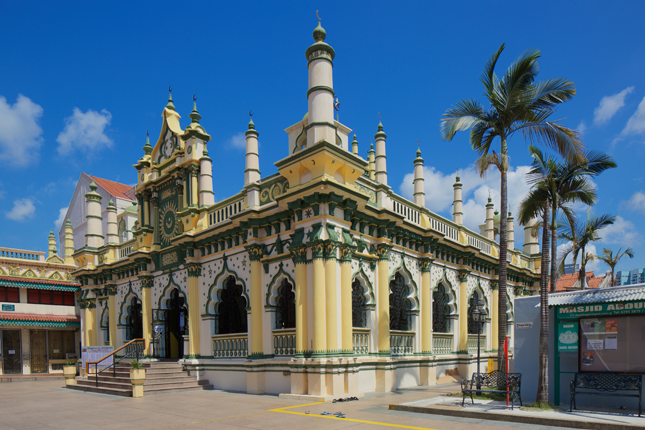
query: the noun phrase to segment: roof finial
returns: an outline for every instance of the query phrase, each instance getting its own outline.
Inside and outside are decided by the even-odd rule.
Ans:
[[[383,126],[382,123],[381,119],[382,120],[380,112],[378,114],[379,119],[378,130],[380,132],[384,131],[383,130]]]
[[[316,10],[316,15],[318,19],[319,22],[321,22],[321,18],[319,16],[319,10]]]
[[[170,110],[175,110],[175,107],[173,103],[171,91],[172,91],[170,84],[168,88],[169,93],[168,104],[167,102],[166,108]]]
[[[250,120],[248,124],[248,128],[251,130],[255,129],[254,123],[252,119],[253,114],[252,110],[249,110],[249,112]]]
[[[418,148],[416,154],[418,159],[421,155],[420,146],[419,139],[417,139]]]
[[[146,156],[151,154],[153,149],[151,145],[150,146],[149,135],[149,130],[147,130],[146,133],[147,138],[146,139],[146,143],[142,149],[144,150]]]
[[[316,15],[318,19],[318,25],[315,29],[313,33],[313,37],[316,42],[324,42],[324,41],[326,37],[326,31],[322,28],[321,24],[321,20],[318,13],[317,9],[316,14]]]

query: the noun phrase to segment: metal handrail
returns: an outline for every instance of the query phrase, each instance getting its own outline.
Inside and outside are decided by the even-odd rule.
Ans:
[[[86,363],[86,373],[89,373],[89,367],[92,363],[95,367],[95,375],[96,387],[98,387],[98,382],[99,374],[111,368],[113,369],[113,377],[116,377],[116,364],[127,358],[131,358],[135,356],[138,362],[140,354],[145,350],[145,339],[141,338],[132,340],[116,350],[102,358],[101,360]],[[112,365],[108,366],[100,371],[98,371],[98,364],[124,349],[126,349],[124,356],[117,360],[113,360]]]

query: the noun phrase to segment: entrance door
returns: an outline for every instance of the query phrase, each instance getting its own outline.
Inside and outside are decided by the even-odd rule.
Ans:
[[[32,330],[30,333],[30,355],[31,373],[48,373],[47,352],[47,332],[44,330]]]
[[[21,355],[20,330],[2,330],[2,352],[3,374],[22,374],[21,363]]]
[[[168,309],[153,309],[153,350],[155,358],[172,358],[179,359],[184,357],[184,341],[183,336],[188,334],[188,315],[184,298],[179,295],[179,290],[175,289],[170,294],[170,298],[167,303]]]

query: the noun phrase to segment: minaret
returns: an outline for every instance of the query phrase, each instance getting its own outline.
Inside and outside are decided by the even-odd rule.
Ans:
[[[383,126],[380,120],[377,129],[378,130],[374,137],[376,145],[376,155],[375,159],[376,165],[376,181],[384,185],[387,185],[386,151],[385,140],[387,136],[383,131]]]
[[[106,209],[107,213],[107,227],[106,242],[108,245],[112,245],[119,244],[118,228],[117,221],[117,209],[113,201],[110,200]]]
[[[71,257],[74,252],[74,244],[73,229],[70,218],[68,218],[65,224],[64,235],[64,248],[65,264],[74,265],[75,263],[74,259]]]
[[[375,153],[373,144],[371,142],[370,146],[370,150],[368,152],[369,178],[373,180],[375,180],[375,160],[374,153]]]
[[[255,129],[255,125],[251,118],[248,124],[248,129],[245,133],[246,139],[246,152],[245,177],[244,184],[245,186],[258,181],[261,179],[261,175],[259,167],[258,138],[259,134]]]
[[[537,223],[537,219],[533,218],[527,222],[527,223],[524,227],[524,240],[523,251],[530,255],[538,254],[540,252],[539,248],[539,244],[537,236],[533,236],[531,232],[533,228]]]
[[[319,21],[317,26],[313,33],[315,43],[306,50],[306,57],[308,61],[308,69],[309,73],[307,99],[308,97],[308,123],[310,127],[307,131],[307,146],[311,146],[320,142],[325,141],[332,144],[336,144],[336,133],[334,115],[333,64],[335,52],[331,46],[324,42],[326,34]]]
[[[98,187],[93,180],[89,187],[91,191],[85,195],[86,199],[86,214],[87,233],[85,234],[86,240],[86,246],[90,248],[98,248],[104,246],[104,238],[102,228],[101,202],[102,198],[100,194],[96,192]]]
[[[56,243],[56,239],[52,229],[50,232],[48,238],[48,258],[52,256],[57,254]]]
[[[459,225],[463,225],[463,213],[462,190],[462,184],[459,176],[457,173],[456,181],[453,185],[453,222]]]
[[[512,216],[511,211],[508,212],[507,223],[507,244],[508,242],[507,248],[509,251],[513,251],[515,249],[514,244],[514,219]]]
[[[356,155],[358,155],[359,154],[358,149],[358,143],[356,139],[356,135],[355,133],[353,138],[352,145],[352,153]]]
[[[492,200],[490,196],[488,198],[488,202],[486,205],[486,218],[485,225],[486,223],[485,234],[486,238],[490,240],[495,240],[494,227],[494,213]]]
[[[424,177],[423,166],[423,158],[421,158],[421,152],[419,147],[416,153],[416,157],[414,160],[414,203],[419,206],[425,207]]]

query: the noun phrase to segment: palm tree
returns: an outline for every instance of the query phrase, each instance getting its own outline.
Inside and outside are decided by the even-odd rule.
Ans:
[[[570,254],[572,254],[573,262],[571,274],[575,273],[575,269],[579,251],[577,247],[578,239],[577,241],[578,219],[574,212],[568,215],[563,217],[558,226],[559,233],[558,238],[560,240],[568,241],[570,246],[562,252],[564,253],[559,258],[558,274],[564,274],[565,270],[564,266],[566,257]]]
[[[507,198],[508,140],[517,132],[521,132],[525,140],[543,144],[554,149],[568,160],[578,159],[583,146],[576,131],[549,120],[559,104],[571,99],[576,92],[573,82],[562,78],[550,79],[534,82],[539,71],[538,62],[540,50],[529,50],[516,59],[501,78],[494,73],[495,66],[505,45],[503,43],[486,64],[480,79],[484,86],[484,94],[491,107],[486,108],[476,100],[462,100],[444,113],[440,128],[444,140],[452,140],[457,131],[470,129],[470,142],[472,147],[480,156],[479,166],[485,166],[484,171],[491,165],[496,165],[500,171],[501,180],[499,276],[499,327],[498,363],[504,371],[503,344],[506,337],[507,229]],[[500,149],[499,156],[491,147],[498,136],[500,141]]]
[[[581,265],[579,275],[580,288],[585,290],[586,282],[586,264],[593,259],[593,255],[585,253],[586,246],[600,239],[599,231],[615,222],[616,217],[609,214],[604,214],[600,216],[594,216],[589,209],[585,223],[580,225],[577,234],[578,239],[577,248],[580,250],[582,257]]]
[[[615,286],[617,284],[615,276],[615,268],[618,263],[624,256],[628,256],[629,258],[633,258],[634,254],[632,248],[628,246],[623,252],[621,246],[614,256],[613,250],[603,248],[602,255],[597,255],[596,258],[602,261],[610,267],[611,271],[611,286]]]

